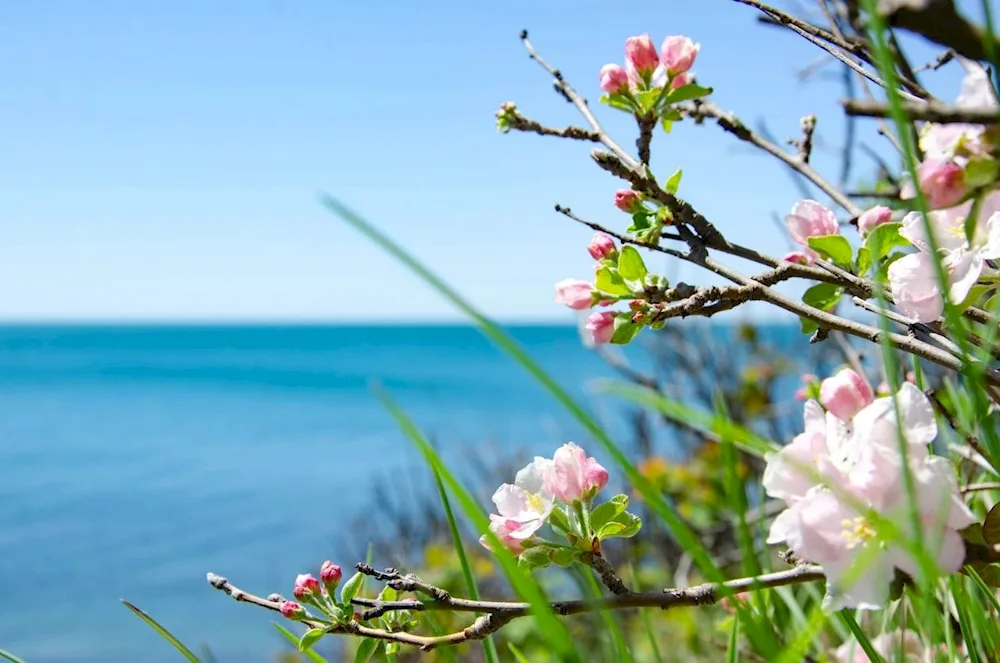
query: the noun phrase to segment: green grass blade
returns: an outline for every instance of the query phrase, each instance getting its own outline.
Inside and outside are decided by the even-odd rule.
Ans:
[[[665,663],[656,640],[656,636],[650,618],[650,611],[647,609],[640,609],[640,613],[644,628],[649,641],[654,660],[658,663]]]
[[[0,649],[0,658],[4,659],[13,663],[25,663],[24,660],[4,650]]]
[[[493,545],[496,550],[495,557],[518,595],[532,606],[532,614],[536,621],[540,634],[559,657],[564,660],[580,661],[581,660],[564,625],[555,615],[541,587],[533,577],[518,567],[516,560],[493,535]],[[390,412],[403,432],[421,452],[433,471],[439,475],[445,485],[456,497],[466,516],[471,520],[477,531],[483,531],[489,536],[489,520],[476,501],[444,464],[434,448],[398,405],[383,390],[375,388],[376,395]]]
[[[842,623],[845,624],[854,636],[858,644],[868,657],[871,663],[885,663],[883,658],[874,648],[869,639],[860,626],[853,615],[847,609],[839,611],[838,615]]]
[[[460,564],[469,598],[473,600],[479,600],[478,587],[471,569],[458,526],[446,490],[439,474],[434,472],[435,481],[442,502],[449,528]],[[490,636],[482,641],[485,656],[487,663],[499,663],[499,657],[494,638]]]
[[[298,651],[299,638],[282,625],[276,622],[272,622],[275,627],[295,648]],[[313,663],[328,663],[326,659],[312,649],[309,649],[304,652],[300,652]]]
[[[478,324],[481,331],[499,347],[510,355],[553,395],[556,399],[593,437],[619,466],[632,486],[641,494],[651,512],[657,515],[680,546],[685,549],[709,580],[720,582],[726,580],[703,544],[660,493],[645,479],[594,419],[507,333],[481,313],[454,290],[396,243],[350,209],[329,196],[322,196],[322,203],[333,213],[371,240],[417,275],[441,295]]]
[[[187,647],[161,625],[146,613],[126,600],[121,599],[121,601],[128,609],[145,622],[182,654],[187,660],[193,663],[201,663],[200,659]]]
[[[734,616],[727,649],[727,654],[726,659],[727,663],[738,663],[739,659],[739,630],[740,620],[738,614]]]
[[[521,651],[512,643],[508,643],[508,648],[518,663],[529,663],[527,659]]]

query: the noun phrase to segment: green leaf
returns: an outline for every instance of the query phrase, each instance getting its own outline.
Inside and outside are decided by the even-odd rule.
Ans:
[[[387,602],[395,602],[398,598],[398,592],[392,587],[386,584],[377,596],[377,600]]]
[[[602,540],[619,536],[624,532],[626,528],[624,524],[616,522],[608,522],[599,529],[596,534],[598,538]]]
[[[303,652],[311,650],[315,643],[323,637],[326,632],[324,628],[311,628],[300,637],[298,644],[299,651]]]
[[[530,571],[541,568],[546,568],[551,564],[552,560],[548,551],[545,546],[534,546],[523,551],[518,558],[518,565],[526,570]]]
[[[682,179],[682,170],[678,169],[666,182],[664,186],[665,190],[672,194],[676,194]]]
[[[737,613],[732,620],[732,626],[730,630],[730,634],[727,649],[727,653],[726,657],[727,663],[738,663],[739,659],[739,627],[740,623],[739,618],[739,613]]]
[[[661,90],[657,88],[652,88],[654,89],[645,90],[633,93],[640,110],[639,115],[643,116],[652,109],[661,93]]]
[[[635,110],[634,105],[627,97],[621,94],[616,94],[612,95],[606,94],[600,96],[600,102],[608,105],[613,108],[626,112],[631,113]]]
[[[591,526],[594,531],[600,531],[604,525],[612,521],[621,513],[625,510],[625,506],[613,501],[610,501],[599,505],[592,510],[590,520]]]
[[[837,305],[843,293],[843,288],[827,283],[819,283],[807,289],[803,296],[802,301],[811,306],[829,312]],[[803,333],[812,333],[818,329],[818,325],[812,320],[802,317],[800,321]]]
[[[187,660],[193,663],[201,663],[199,659],[193,652],[162,626],[146,613],[126,600],[122,599],[122,603],[137,616],[145,622],[182,654]]]
[[[617,271],[605,266],[597,271],[595,277],[595,288],[599,291],[614,295],[622,295],[631,294],[632,292],[626,285],[622,277]]]
[[[856,639],[858,644],[867,656],[871,663],[885,663],[883,657],[876,651],[868,638],[852,615],[847,609],[842,609],[838,614],[845,625],[849,628]]]
[[[644,210],[636,211],[632,216],[633,223],[627,228],[627,232],[635,233],[645,230],[651,227],[649,220],[650,213]]]
[[[673,108],[667,108],[661,113],[660,124],[666,134],[671,132],[673,123],[682,120],[683,117],[677,109]]]
[[[371,638],[366,638],[360,642],[354,656],[353,663],[366,663],[375,653],[381,641]],[[397,643],[385,643],[388,644],[399,644]],[[388,647],[387,649],[387,656],[388,654]]]
[[[555,548],[550,549],[550,558],[553,563],[563,568],[568,568],[572,566],[575,561],[579,558],[579,551],[569,547],[564,546],[560,546]]]
[[[549,518],[549,522],[555,529],[566,532],[571,530],[571,526],[568,518],[565,512],[562,508],[556,507],[551,512]]]
[[[910,246],[910,242],[899,233],[902,223],[894,222],[879,225],[872,229],[865,239],[865,248],[870,252],[871,263],[883,260],[894,248]]]
[[[859,248],[856,264],[857,264],[857,271],[859,275],[865,275],[871,267],[871,251],[865,246]]]
[[[621,247],[618,260],[618,269],[621,276],[625,281],[636,281],[640,282],[647,275],[647,269],[642,258],[640,253],[632,246],[626,244]]]
[[[670,91],[666,98],[666,104],[674,104],[707,96],[713,92],[713,88],[699,86],[693,82]]]
[[[276,629],[293,645],[298,647],[299,638],[290,631],[281,625],[275,622],[272,622]],[[328,663],[324,657],[312,650],[309,650],[303,653],[307,659],[313,663]]]
[[[616,316],[614,323],[614,331],[609,343],[620,345],[628,344],[641,330],[644,326],[631,321],[631,314],[625,313]]]
[[[0,658],[4,659],[13,663],[25,663],[24,660],[4,650],[0,649]]]
[[[824,257],[829,259],[841,266],[850,267],[853,261],[853,250],[848,240],[842,235],[831,235],[808,237],[808,246]]]
[[[982,532],[983,538],[987,544],[992,545],[1000,544],[1000,502],[991,508],[986,516],[982,526]]]
[[[341,589],[340,598],[340,603],[343,605],[350,605],[351,601],[356,597],[360,589],[364,577],[360,572],[356,572],[349,580],[345,582]]]
[[[987,156],[976,156],[969,159],[965,167],[965,184],[970,189],[992,186],[996,181],[998,176],[998,164],[996,160]]]
[[[629,503],[629,497],[625,494],[619,494],[613,497],[612,497],[610,501],[621,506],[622,510],[623,509],[627,508]]]
[[[642,522],[640,518],[628,512],[622,512],[616,516],[613,520],[605,524],[598,532],[598,537],[602,539],[614,537],[627,538],[634,536],[640,531]]]

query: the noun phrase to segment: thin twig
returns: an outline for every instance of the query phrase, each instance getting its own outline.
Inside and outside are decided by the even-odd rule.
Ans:
[[[920,104],[906,103],[902,105],[904,113],[911,119],[942,123],[996,124],[1000,122],[1000,109],[993,107],[980,107],[976,108],[964,107],[934,101]],[[841,100],[846,113],[852,116],[886,118],[892,115],[888,104],[880,101],[853,99]]]

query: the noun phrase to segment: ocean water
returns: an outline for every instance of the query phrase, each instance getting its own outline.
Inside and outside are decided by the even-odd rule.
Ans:
[[[170,647],[119,603],[121,597],[141,606],[191,647],[208,644],[218,661],[269,661],[284,645],[264,611],[235,602],[206,585],[205,572],[221,573],[248,591],[289,593],[294,576],[331,557],[347,566],[357,560],[336,557],[362,546],[366,532],[347,527],[370,500],[370,481],[377,476],[407,477],[427,470],[369,389],[373,380],[379,381],[439,445],[446,459],[460,466],[466,453],[490,454],[493,446],[546,454],[566,439],[580,439],[580,429],[526,373],[471,327],[50,327],[0,326],[0,595],[0,646],[34,663],[179,660]],[[574,327],[517,327],[512,333],[564,386],[587,401],[587,381],[614,373],[582,345]],[[595,411],[615,431],[617,414],[602,401]]]

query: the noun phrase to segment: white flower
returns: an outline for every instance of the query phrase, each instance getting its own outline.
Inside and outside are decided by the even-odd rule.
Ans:
[[[517,473],[514,484],[504,484],[499,487],[492,498],[499,514],[490,514],[491,523],[490,530],[515,552],[520,552],[525,542],[546,523],[554,503],[554,498],[545,485],[545,474],[550,471],[552,460],[536,457],[534,461]],[[480,541],[485,547],[489,548],[488,539],[484,536]]]

